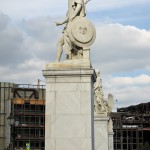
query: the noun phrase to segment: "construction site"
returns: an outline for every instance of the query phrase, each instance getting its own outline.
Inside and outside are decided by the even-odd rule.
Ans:
[[[37,84],[37,85],[22,84],[4,83],[0,83],[0,150],[11,150],[16,149],[14,150],[26,149],[28,145],[32,150],[44,150],[45,134],[45,85],[41,85]],[[118,109],[117,112],[112,113],[111,116],[113,121],[114,141],[114,150],[139,150],[146,142],[150,143],[150,102],[148,103],[144,103],[137,105]],[[17,123],[10,124],[8,121],[12,117]]]
[[[45,86],[41,85],[36,86],[34,85],[16,84],[6,83],[0,83],[0,146],[1,144],[0,150],[4,150],[6,149],[10,150],[17,149],[26,149],[27,145],[29,144],[32,149],[40,150],[44,150],[45,125]],[[10,116],[19,121],[18,124],[13,123],[15,124],[9,125],[8,122],[8,117]]]
[[[114,138],[114,150],[139,150],[143,147],[145,143],[149,143],[150,145],[150,102],[148,103],[143,103],[138,105],[126,107],[127,108],[122,108],[118,109],[116,113],[112,113],[113,124]],[[149,148],[150,150],[150,147]]]

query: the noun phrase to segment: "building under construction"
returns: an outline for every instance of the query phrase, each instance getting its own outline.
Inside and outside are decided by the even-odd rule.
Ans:
[[[150,102],[148,103],[144,103],[134,106],[123,108],[118,109],[116,113],[112,113],[113,122],[114,126],[114,150],[140,150],[140,149],[146,142],[150,143]]]
[[[1,83],[0,86],[0,146],[1,144],[0,150],[4,150],[6,149],[10,150],[17,149],[25,149],[28,144],[32,150],[36,149],[37,150],[44,150],[45,132],[45,86],[35,85],[12,84],[6,83]],[[11,113],[11,117],[16,118],[18,119],[19,123],[17,126],[16,124],[9,126],[8,124],[8,120],[7,118]]]

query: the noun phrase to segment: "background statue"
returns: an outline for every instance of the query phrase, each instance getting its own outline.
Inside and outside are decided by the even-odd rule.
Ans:
[[[114,105],[114,101],[113,96],[112,94],[108,94],[108,97],[106,101],[104,98],[104,96],[102,88],[102,81],[100,77],[100,72],[99,70],[95,70],[97,78],[96,77],[96,82],[94,84],[94,92],[95,96],[94,103],[95,114],[102,114],[106,113],[107,117],[109,117],[108,126],[109,132],[113,132],[113,123],[111,117],[111,113]]]
[[[102,113],[106,112],[108,115],[112,112],[114,100],[113,102],[113,96],[112,94],[108,94],[108,97],[107,102],[104,98],[104,96],[102,88],[102,81],[100,77],[100,72],[99,70],[95,70],[97,78],[96,77],[96,82],[94,84],[94,88],[95,98],[94,103],[95,103],[94,105],[95,109],[95,113],[99,114]]]
[[[61,25],[66,24],[62,33],[62,35],[58,42],[57,47],[57,52],[56,61],[60,61],[61,56],[63,51],[63,44],[65,48],[66,58],[66,59],[70,59],[72,58],[71,55],[71,50],[72,50],[74,45],[73,44],[68,35],[67,31],[67,27],[69,22],[73,21],[74,18],[78,16],[80,16],[85,17],[86,13],[85,8],[85,4],[84,0],[68,0],[68,8],[67,17],[64,21],[59,23],[57,21],[56,24],[57,26]]]
[[[102,82],[100,78],[100,71],[99,70],[95,70],[96,72],[96,78],[97,76],[96,81],[94,84],[94,88],[95,98],[95,112],[98,113],[105,112],[106,110],[106,106],[104,104],[104,96],[102,88]]]

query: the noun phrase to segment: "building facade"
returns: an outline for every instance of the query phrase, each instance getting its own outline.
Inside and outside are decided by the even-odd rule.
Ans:
[[[124,108],[121,108],[117,110],[117,113],[112,113],[114,133],[114,150],[140,150],[146,142],[150,144],[150,102],[148,103],[144,103],[137,105]]]
[[[27,145],[28,146],[33,150],[44,150],[45,132],[45,86],[36,85],[32,85],[4,83],[0,83],[0,150],[26,149]],[[7,119],[10,115],[11,113],[11,116],[19,121],[18,125],[15,124],[10,126],[8,123],[8,119]]]

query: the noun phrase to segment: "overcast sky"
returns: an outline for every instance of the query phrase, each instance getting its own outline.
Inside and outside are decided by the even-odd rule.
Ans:
[[[106,98],[108,93],[112,93],[117,101],[115,101],[115,108],[138,104],[139,103],[150,102],[150,0],[91,0],[87,5],[87,10],[88,12],[87,17],[95,24],[97,35],[96,41],[91,47],[91,58],[92,64],[95,69],[100,69],[104,93]],[[46,63],[55,61],[56,49],[56,44],[59,37],[61,35],[62,27],[56,27],[54,22],[59,20],[62,21],[65,16],[67,9],[67,0],[0,0],[0,82],[9,82],[31,84],[35,84],[38,78],[44,81],[41,70],[44,69]]]

